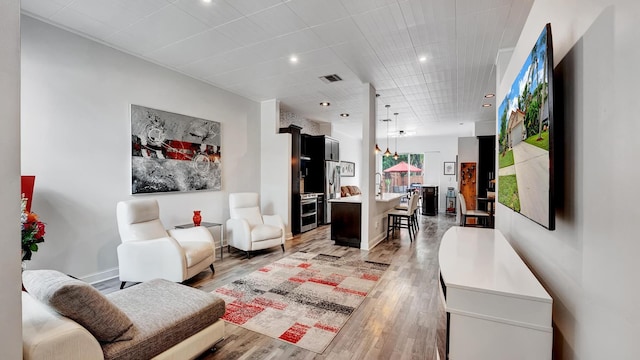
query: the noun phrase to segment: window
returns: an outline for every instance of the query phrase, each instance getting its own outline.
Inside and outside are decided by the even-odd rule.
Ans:
[[[382,182],[383,192],[405,193],[412,187],[419,187],[423,182],[424,154],[412,154],[399,154],[397,161],[391,157],[382,156],[383,184]]]

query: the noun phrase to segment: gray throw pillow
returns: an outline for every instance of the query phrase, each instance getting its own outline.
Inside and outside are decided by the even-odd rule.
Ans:
[[[129,340],[133,338],[135,331],[133,324],[126,314],[119,309],[97,290],[85,282],[75,279],[55,270],[25,270],[22,275],[24,288],[33,296],[43,303],[49,306],[62,315],[75,321],[84,327],[101,342],[111,342]]]

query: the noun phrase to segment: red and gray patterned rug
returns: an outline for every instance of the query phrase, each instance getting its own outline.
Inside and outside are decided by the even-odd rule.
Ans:
[[[357,259],[353,257],[342,257],[304,252],[297,252],[218,289],[213,292],[226,301],[226,311],[223,320],[318,353],[323,352],[364,299],[373,289],[389,265]]]

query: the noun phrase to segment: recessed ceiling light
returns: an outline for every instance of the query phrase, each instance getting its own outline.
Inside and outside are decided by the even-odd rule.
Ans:
[[[495,97],[495,94],[491,93],[486,94],[484,97],[487,98],[491,98]]]
[[[326,107],[330,106],[330,103],[328,102],[321,102],[320,105],[324,107]]]
[[[422,63],[426,62],[427,59],[426,56],[421,56],[420,58],[419,56],[419,61]]]
[[[211,3],[212,0],[201,0],[205,3]]]
[[[349,115],[348,113],[347,113],[341,113],[340,116],[345,118],[350,116]]]
[[[484,107],[491,107],[492,105],[493,104],[485,103],[481,106]]]
[[[297,63],[298,61],[298,60],[297,56],[293,55],[289,58],[290,63]]]

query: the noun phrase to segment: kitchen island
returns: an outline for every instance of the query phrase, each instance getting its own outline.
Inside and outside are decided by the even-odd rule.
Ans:
[[[352,196],[329,200],[331,208],[331,239],[334,240],[336,245],[348,246],[352,247],[361,248],[362,232],[362,195]],[[377,236],[384,233],[383,229],[386,229],[386,224],[379,225],[386,220],[386,213],[400,203],[401,198],[407,195],[403,193],[384,193],[375,197],[376,205],[376,212],[375,221],[379,223],[373,228],[377,230]]]

